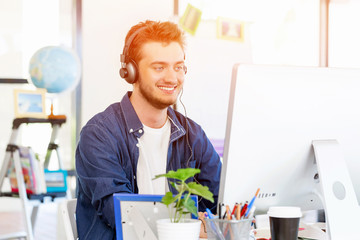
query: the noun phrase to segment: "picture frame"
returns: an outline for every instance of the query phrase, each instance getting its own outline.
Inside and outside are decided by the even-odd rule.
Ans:
[[[183,29],[192,35],[195,35],[196,31],[201,20],[202,11],[199,9],[190,4],[188,4],[184,13],[180,19],[179,24]]]
[[[45,99],[46,89],[27,90],[25,89],[14,89],[14,113],[16,118],[47,118],[47,116],[45,108]]]
[[[244,41],[244,28],[245,26],[244,22],[239,20],[227,18],[218,17],[217,20],[217,37],[220,39],[242,42]]]

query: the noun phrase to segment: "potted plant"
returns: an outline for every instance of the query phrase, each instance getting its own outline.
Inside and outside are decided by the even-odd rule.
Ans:
[[[201,221],[196,219],[185,219],[185,215],[190,213],[196,216],[198,215],[195,203],[190,197],[190,195],[197,195],[214,203],[213,194],[209,191],[208,187],[195,182],[185,182],[190,178],[201,172],[200,169],[190,168],[186,168],[184,169],[179,169],[176,171],[170,171],[165,174],[156,175],[154,179],[162,177],[166,177],[172,186],[179,192],[174,196],[171,192],[167,192],[162,199],[162,203],[166,205],[169,211],[169,219],[161,219],[157,221],[158,236],[159,240],[172,239],[193,239],[199,240]]]

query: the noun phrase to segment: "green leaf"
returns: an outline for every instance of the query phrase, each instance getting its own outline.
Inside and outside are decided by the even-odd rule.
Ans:
[[[213,195],[213,193],[208,190],[210,189],[206,186],[203,186],[195,182],[191,182],[187,184],[189,189],[189,192],[192,194],[194,194],[202,197],[212,202],[214,202]]]
[[[200,173],[200,169],[190,168],[180,169],[176,171],[172,171],[172,170],[165,174],[156,175],[154,179],[162,177],[166,177],[172,187],[178,191],[178,193],[175,197],[171,192],[167,192],[162,199],[162,203],[164,203],[169,209],[170,217],[173,222],[178,222],[187,214],[191,213],[196,216],[198,215],[197,210],[195,203],[189,196],[192,194],[197,195],[214,203],[213,194],[210,192],[208,187],[194,182],[186,183],[185,181],[199,173]],[[170,210],[173,208],[174,211]]]
[[[162,204],[163,202],[167,207],[171,204],[176,201],[176,197],[173,197],[173,194],[170,192],[165,192],[167,193],[163,196],[162,200]]]
[[[187,190],[187,187],[183,184],[174,184],[173,186],[179,193],[183,192]]]
[[[165,177],[173,179],[177,179],[181,181],[184,181],[191,177],[193,177],[197,174],[201,172],[200,169],[192,168],[187,168],[183,169],[181,168],[176,171],[171,170],[165,174],[156,175],[154,179],[156,179],[160,177]]]
[[[185,198],[181,200],[183,200],[183,204],[188,211],[196,216],[197,216],[197,206],[196,208],[195,203],[190,197],[188,198],[187,199],[188,194],[187,195],[183,197]],[[186,198],[187,200],[185,201]]]

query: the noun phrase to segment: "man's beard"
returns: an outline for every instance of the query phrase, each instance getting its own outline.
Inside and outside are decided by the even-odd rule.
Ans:
[[[140,82],[139,83],[139,90],[141,95],[154,107],[160,110],[164,109],[176,103],[176,102],[178,95],[177,93],[177,97],[175,99],[167,98],[169,99],[162,98],[156,95],[152,89],[149,89]]]

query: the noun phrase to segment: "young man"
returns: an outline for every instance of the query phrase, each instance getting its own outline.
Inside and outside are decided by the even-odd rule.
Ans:
[[[221,165],[219,157],[201,127],[193,121],[172,109],[172,105],[176,103],[179,94],[182,90],[184,79],[186,72],[184,46],[184,34],[174,23],[146,21],[133,26],[128,33],[125,40],[125,46],[121,58],[122,66],[119,73],[125,80],[133,85],[133,91],[126,93],[121,102],[112,104],[103,112],[96,115],[83,127],[76,153],[76,168],[79,179],[76,216],[78,231],[80,239],[115,239],[115,225],[113,201],[112,193],[164,194],[169,188],[173,193],[177,192],[163,178],[152,180],[155,175],[164,173],[170,170],[189,167],[201,169],[201,173],[196,176],[194,180],[209,187],[210,191],[214,194],[215,204],[200,198],[199,205],[199,211],[205,211],[206,207],[215,212],[219,188]]]

